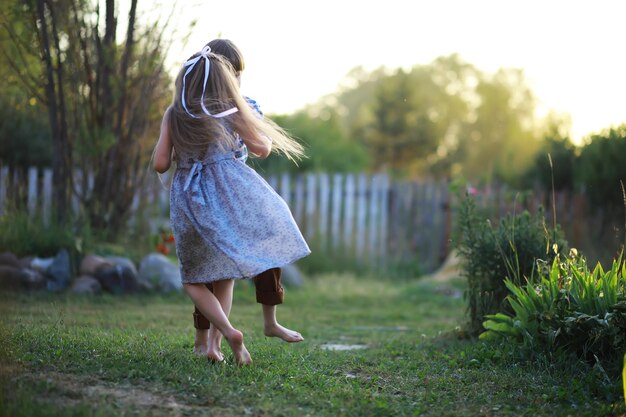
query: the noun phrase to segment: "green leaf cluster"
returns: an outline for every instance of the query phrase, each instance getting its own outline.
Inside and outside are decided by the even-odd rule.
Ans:
[[[522,285],[506,278],[505,283],[510,293],[507,299],[513,313],[488,315],[484,325],[486,331],[480,335],[480,339],[489,340],[505,337],[519,342],[529,354],[543,352],[549,355],[553,352],[568,352],[590,362],[605,363],[607,369],[618,371],[622,355],[626,348],[626,265],[621,256],[613,261],[611,268],[605,271],[599,263],[593,269],[589,268],[584,257],[574,252],[564,260],[559,256],[555,257],[550,268],[540,274],[539,280]]]
[[[601,207],[623,210],[624,197],[620,183],[626,184],[626,166],[623,162],[623,157],[626,153],[626,124],[619,126],[591,136],[588,143],[582,148],[575,173],[576,182],[585,190],[592,207],[600,208]],[[601,206],[597,202],[602,202]]]
[[[273,174],[287,172],[337,172],[341,173],[365,171],[369,164],[369,157],[367,149],[360,143],[350,140],[340,126],[338,115],[334,111],[325,110],[315,118],[303,111],[289,115],[273,116],[272,119],[302,143],[305,148],[306,157],[296,164],[281,155],[273,154],[264,160],[256,159],[252,160],[252,164],[263,173]]]
[[[519,285],[527,282],[534,283],[539,270],[550,264],[559,252],[565,250],[567,243],[558,225],[553,230],[546,227],[544,212],[541,206],[534,216],[527,211],[517,214],[509,214],[504,217],[494,227],[485,212],[481,213],[473,198],[467,196],[459,206],[455,234],[457,235],[455,245],[463,259],[462,272],[468,281],[467,297],[469,302],[469,333],[477,335],[483,331],[483,321],[485,316],[505,312],[509,309],[506,299],[508,292],[505,283],[506,278]]]

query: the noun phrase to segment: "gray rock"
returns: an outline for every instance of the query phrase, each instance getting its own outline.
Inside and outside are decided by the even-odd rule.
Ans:
[[[19,260],[13,253],[9,252],[5,252],[0,254],[0,265],[8,266],[16,268],[18,268],[21,266]]]
[[[300,287],[304,286],[304,276],[297,266],[295,264],[291,264],[283,267],[282,269],[281,282],[287,286]]]
[[[31,268],[32,270],[31,265],[32,263],[35,258],[32,256],[25,256],[27,257],[20,258],[19,261],[20,267],[25,268]]]
[[[155,289],[162,291],[176,291],[181,289],[182,285],[179,267],[165,256],[158,253],[152,253],[143,258],[139,267],[139,282],[147,282],[153,285]]]
[[[36,257],[31,260],[29,267],[37,271],[45,274],[50,267],[53,263],[54,262],[54,258],[40,258]]]
[[[136,267],[133,261],[127,258],[118,256],[108,256],[104,257],[104,259],[109,262],[115,265],[120,265],[124,267],[129,269],[131,271],[136,275],[138,275],[138,272]]]
[[[136,266],[132,260],[124,257],[114,256],[106,256],[105,260],[114,264],[115,265],[121,266],[127,270],[127,272],[133,275],[132,279],[136,282],[138,286],[138,290],[143,292],[152,290],[154,288],[150,282],[140,280],[138,271]]]
[[[71,270],[69,254],[66,249],[61,249],[46,272],[48,277],[47,284],[47,289],[51,291],[62,291],[70,285],[71,277]]]
[[[38,271],[28,268],[20,268],[20,276],[21,282],[23,287],[30,290],[35,290],[45,288],[47,283],[46,282],[47,279],[45,275]]]
[[[112,267],[116,264],[108,260],[103,257],[91,254],[93,255],[86,255],[82,260],[79,267],[79,275],[90,276],[95,276],[97,270],[105,266],[108,267]]]
[[[99,295],[102,291],[102,287],[100,283],[96,278],[89,276],[83,276],[85,275],[77,277],[72,284],[71,291],[76,294],[95,295]]]
[[[139,292],[142,288],[138,281],[138,275],[134,273],[134,271],[127,267],[120,265],[108,266],[110,265],[103,265],[95,272],[94,276],[99,282],[103,290],[116,294],[131,293]]]
[[[37,271],[26,268],[20,268],[4,265],[0,265],[0,288],[12,290],[26,289],[33,290],[42,288],[46,286],[46,276]]]
[[[22,285],[21,280],[21,270],[16,267],[4,265],[0,265],[0,288],[7,290],[15,290],[20,289]]]

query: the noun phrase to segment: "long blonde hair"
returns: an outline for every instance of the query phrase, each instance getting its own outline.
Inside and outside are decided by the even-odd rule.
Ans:
[[[172,103],[168,109],[170,135],[177,154],[190,152],[202,155],[211,141],[218,141],[218,145],[225,149],[232,149],[237,146],[235,133],[246,139],[257,140],[267,136],[272,142],[272,149],[285,155],[295,161],[305,156],[303,147],[271,119],[257,117],[241,94],[233,69],[227,59],[219,55],[209,52],[206,54],[210,65],[208,79],[204,85],[205,63],[202,57],[185,77],[187,66],[182,67],[175,81],[175,93]],[[203,112],[201,98],[203,98],[205,108],[213,115],[236,107],[238,111],[223,118],[216,118]],[[201,54],[196,53],[189,60],[196,58]],[[185,91],[183,103],[183,84]]]

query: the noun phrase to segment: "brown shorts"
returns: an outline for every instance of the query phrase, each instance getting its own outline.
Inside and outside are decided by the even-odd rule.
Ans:
[[[256,290],[256,299],[259,304],[274,306],[274,305],[283,304],[284,292],[280,282],[281,278],[281,268],[272,268],[258,275],[253,278]],[[210,321],[204,317],[196,307],[193,316],[195,329],[210,329]],[[213,288],[212,284],[206,284],[207,288],[213,293]]]

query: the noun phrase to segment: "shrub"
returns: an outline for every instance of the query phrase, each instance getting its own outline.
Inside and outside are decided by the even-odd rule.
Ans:
[[[549,230],[545,223],[544,210],[540,207],[534,218],[527,210],[519,214],[509,214],[502,218],[497,226],[493,227],[486,217],[479,214],[474,200],[468,195],[460,205],[456,230],[457,240],[454,244],[463,258],[462,273],[468,280],[467,296],[469,303],[470,322],[467,330],[470,335],[477,335],[483,331],[483,322],[485,315],[506,311],[508,307],[506,300],[508,293],[504,280],[507,276],[517,284],[535,281],[536,268],[542,264],[537,260],[542,260],[550,264],[556,252],[564,250],[567,244],[558,226],[553,230]]]
[[[623,162],[623,156],[626,152],[626,123],[615,128],[611,128],[600,133],[591,136],[588,143],[582,149],[575,174],[577,184],[583,187],[592,208],[601,208],[609,211],[618,210],[617,214],[621,215],[624,202],[620,181],[626,184],[626,166]]]
[[[529,282],[524,285],[517,284],[508,279],[504,282],[511,293],[507,298],[513,311],[511,315],[500,313],[487,316],[484,326],[486,330],[480,337],[487,340],[502,337],[511,338],[522,344],[529,356],[540,351],[550,356],[553,352],[567,352],[576,354],[579,358],[593,362],[604,362],[604,369],[610,369],[614,375],[620,368],[622,356],[626,349],[626,266],[621,257],[614,261],[610,270],[604,271],[599,262],[593,270],[589,269],[585,259],[574,252],[571,256],[562,261],[559,255],[554,260],[550,268],[534,283]]]
[[[33,256],[46,258],[55,256],[62,249],[66,249],[69,253],[73,265],[77,265],[80,257],[93,245],[93,237],[89,227],[73,219],[69,219],[62,223],[56,222],[53,212],[50,216],[50,221],[46,223],[41,216],[32,216],[25,210],[10,208],[0,217],[0,252],[10,252],[19,257]]]
[[[0,217],[0,252],[8,251],[14,253],[17,257],[30,256],[49,257],[55,255],[61,248],[72,249],[77,245],[77,239],[73,230],[65,225],[55,223],[45,224],[40,217],[31,218],[26,211],[13,211]]]

